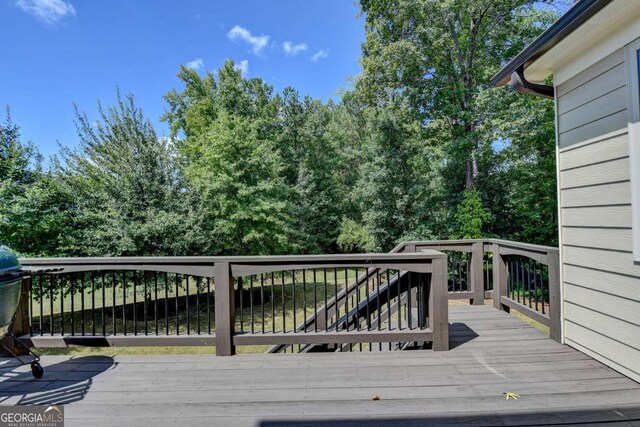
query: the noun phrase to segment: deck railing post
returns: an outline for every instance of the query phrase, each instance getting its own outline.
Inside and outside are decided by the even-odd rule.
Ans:
[[[501,297],[507,295],[507,271],[506,264],[500,253],[500,245],[495,243],[492,245],[493,259],[493,304],[494,308],[501,310],[509,311],[509,308],[502,305],[501,301]]]
[[[484,291],[485,285],[484,285],[483,262],[483,242],[472,242],[471,265],[471,291],[473,294],[473,305],[484,305]]]
[[[416,245],[413,243],[408,243],[404,245],[403,253],[415,253],[416,251]]]
[[[549,283],[549,311],[550,333],[550,337],[557,342],[562,342],[561,318],[560,279],[559,253],[553,252],[547,252],[548,263]]]
[[[235,346],[233,342],[234,328],[235,321],[234,312],[234,298],[233,279],[230,268],[229,262],[216,262],[214,269],[215,291],[215,310],[216,332],[216,355],[221,356],[227,356],[235,354]]]
[[[433,333],[433,351],[444,351],[449,350],[448,315],[448,299],[447,278],[446,274],[447,268],[447,256],[440,258],[434,258],[432,261],[432,268],[431,281],[429,289],[428,314],[429,312],[428,325]]]

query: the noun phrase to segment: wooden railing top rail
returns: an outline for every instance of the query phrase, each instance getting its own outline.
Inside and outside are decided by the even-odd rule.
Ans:
[[[559,253],[559,248],[550,246],[525,243],[501,239],[496,239],[491,238],[487,239],[465,239],[443,240],[415,241],[408,241],[398,244],[391,252],[397,252],[408,245],[434,245],[438,244],[445,245],[470,245],[474,243],[495,244],[537,252],[546,253]]]
[[[445,254],[435,250],[424,250],[418,253],[380,253],[301,255],[253,256],[169,257],[84,257],[22,258],[18,261],[26,268],[49,267],[62,267],[64,273],[90,271],[115,270],[165,271],[213,278],[216,264],[226,263],[230,265],[234,276],[239,276],[295,269],[330,267],[338,266],[386,268],[429,273],[428,260],[443,258]]]

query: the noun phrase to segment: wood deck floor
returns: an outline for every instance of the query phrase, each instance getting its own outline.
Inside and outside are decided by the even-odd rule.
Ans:
[[[487,306],[451,306],[450,313],[452,350],[448,352],[421,351],[323,354],[276,354],[242,355],[225,358],[205,355],[191,356],[44,357],[45,377],[34,381],[27,367],[9,368],[15,362],[1,359],[5,367],[0,373],[0,404],[65,404],[66,426],[110,426],[221,425],[288,426],[329,425],[333,426],[512,425],[557,425],[599,423],[610,425],[640,425],[640,385],[571,348],[558,344],[516,318]],[[509,391],[519,394],[521,399],[507,401],[502,393]],[[379,402],[371,400],[374,395],[380,396]]]

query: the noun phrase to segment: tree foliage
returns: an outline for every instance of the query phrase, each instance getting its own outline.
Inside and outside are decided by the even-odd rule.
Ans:
[[[492,89],[489,77],[547,26],[556,15],[540,0],[360,0],[367,35],[362,47],[362,74],[356,77],[353,90],[343,92],[339,101],[322,102],[288,87],[279,92],[260,78],[246,78],[231,59],[217,70],[201,72],[181,66],[178,73],[179,85],[164,95],[166,109],[162,119],[169,125],[170,137],[160,137],[131,94],[117,95],[113,106],[100,106],[97,119],[76,110],[77,147],[64,149],[45,169],[34,145],[20,140],[20,130],[8,117],[0,129],[0,238],[25,255],[219,255],[387,251],[403,240],[419,239],[499,237],[543,244],[557,244],[557,223],[553,103],[523,96],[510,89]]]

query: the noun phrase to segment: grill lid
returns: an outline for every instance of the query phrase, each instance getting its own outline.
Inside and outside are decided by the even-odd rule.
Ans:
[[[6,275],[6,273],[18,271],[22,268],[17,258],[9,248],[3,245],[0,245],[0,276]]]

